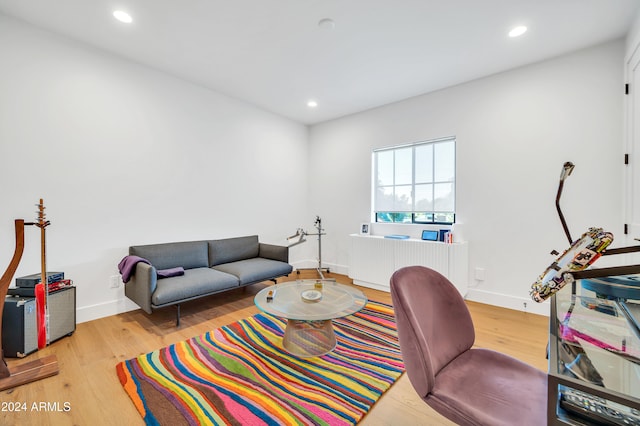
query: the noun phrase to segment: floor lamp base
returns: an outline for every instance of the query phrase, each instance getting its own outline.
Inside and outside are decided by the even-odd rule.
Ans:
[[[323,271],[327,272],[325,273],[330,273],[330,272],[329,268],[322,268],[318,267],[320,268],[306,268],[296,269],[296,272],[298,276],[300,273],[300,271],[309,270],[315,270],[319,275],[321,279],[325,279],[324,274],[323,276]]]

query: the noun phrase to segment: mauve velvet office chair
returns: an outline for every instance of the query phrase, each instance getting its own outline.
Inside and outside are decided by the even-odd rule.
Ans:
[[[420,266],[411,266],[396,271],[391,278],[391,293],[395,312],[400,345],[407,374],[413,386],[421,398],[438,413],[460,425],[478,425],[539,426],[547,424],[547,374],[510,356],[487,349],[473,348],[475,333],[471,316],[463,299],[451,282],[436,271]]]

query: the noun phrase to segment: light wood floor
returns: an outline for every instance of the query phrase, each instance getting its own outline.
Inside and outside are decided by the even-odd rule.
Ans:
[[[139,310],[78,324],[76,332],[21,360],[8,359],[9,366],[52,354],[57,356],[60,368],[59,375],[0,393],[0,425],[144,425],[143,421],[119,383],[115,370],[117,363],[206,332],[257,313],[258,309],[253,304],[253,296],[267,284],[257,284],[252,286],[183,305],[181,327],[175,327],[175,309],[169,308],[148,315]],[[468,302],[476,330],[476,345],[497,350],[509,354],[545,371],[547,367],[545,356],[548,325],[547,317]],[[417,397],[408,379],[405,374],[376,404],[360,424],[365,426],[384,425],[449,425],[453,424],[433,411]],[[370,299],[390,303],[390,293],[362,288]],[[339,282],[350,283],[349,279],[340,275],[334,275]],[[302,277],[312,278],[312,272],[303,272]]]

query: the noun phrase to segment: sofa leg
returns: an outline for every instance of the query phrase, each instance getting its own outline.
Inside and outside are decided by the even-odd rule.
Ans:
[[[176,310],[176,327],[179,327],[180,325],[180,304],[177,304],[175,305],[177,309]]]

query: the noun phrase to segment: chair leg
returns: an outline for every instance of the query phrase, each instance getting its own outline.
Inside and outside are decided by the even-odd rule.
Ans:
[[[177,304],[175,305],[177,309],[176,312],[176,327],[179,327],[180,325],[180,304]]]

